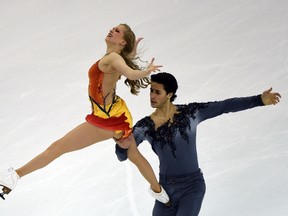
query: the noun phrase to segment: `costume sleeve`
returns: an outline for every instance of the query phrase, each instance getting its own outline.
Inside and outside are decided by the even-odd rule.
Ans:
[[[144,129],[141,127],[137,127],[137,123],[133,128],[133,135],[135,139],[137,147],[144,141],[145,135],[143,132]],[[115,146],[115,152],[119,161],[125,161],[128,157],[127,153],[127,149],[125,149],[121,148],[117,143]]]
[[[125,149],[121,148],[116,142],[115,147],[115,152],[119,161],[122,162],[126,160],[128,158],[127,153],[127,149]]]
[[[259,106],[264,106],[263,101],[262,103],[261,95],[257,95],[257,96],[246,97],[234,98],[227,99],[222,101],[210,102],[202,104],[202,105],[198,110],[197,115],[199,123],[200,122],[205,120],[211,118],[221,115],[225,113],[242,111],[243,110],[250,109]]]

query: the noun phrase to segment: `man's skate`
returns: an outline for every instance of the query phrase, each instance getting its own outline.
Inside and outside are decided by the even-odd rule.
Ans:
[[[6,170],[5,171],[0,173],[0,185],[2,188],[2,192],[0,193],[0,197],[4,200],[5,200],[4,196],[5,194],[9,194],[16,186],[17,182],[20,177],[19,176],[13,168],[8,168],[10,169]]]

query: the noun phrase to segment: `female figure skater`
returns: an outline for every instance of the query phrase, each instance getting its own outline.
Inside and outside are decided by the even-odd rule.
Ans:
[[[153,150],[157,154],[160,163],[159,172],[159,180],[169,195],[171,206],[166,206],[156,200],[153,210],[153,216],[196,216],[199,214],[206,189],[203,173],[199,167],[196,146],[196,133],[197,125],[203,121],[230,112],[236,112],[260,106],[276,104],[280,101],[281,94],[272,92],[272,88],[256,96],[237,98],[233,98],[220,101],[204,103],[174,104],[178,83],[174,76],[168,73],[159,73],[151,75],[151,84],[150,99],[151,107],[156,109],[150,116],[144,117],[137,122],[133,128],[133,136],[129,136],[124,139],[118,139],[116,147],[116,153],[120,161],[126,160],[127,156],[127,148],[130,144],[134,144],[136,139],[137,146],[145,140],[149,142]]]
[[[7,194],[16,187],[18,179],[34,171],[44,167],[63,154],[84,148],[96,143],[112,138],[117,139],[126,137],[131,133],[132,123],[132,117],[125,103],[120,97],[116,95],[116,84],[122,75],[126,77],[125,83],[130,86],[132,94],[137,94],[140,88],[146,88],[150,81],[147,77],[151,72],[158,71],[161,66],[154,64],[154,59],[152,59],[146,70],[140,70],[139,66],[132,61],[136,54],[137,45],[141,39],[135,40],[135,35],[131,29],[127,24],[121,24],[109,31],[105,39],[107,47],[105,56],[96,62],[89,70],[89,96],[92,106],[92,114],[86,116],[86,121],[75,128],[58,140],[53,143],[42,153],[20,168],[15,170],[11,168],[0,174],[0,184],[3,188],[3,193],[0,194],[4,200],[4,194]],[[165,191],[161,188],[149,163],[140,153],[134,143],[128,148],[128,157],[138,168],[141,173],[150,184],[150,188],[155,192],[153,196],[166,204],[169,200]]]

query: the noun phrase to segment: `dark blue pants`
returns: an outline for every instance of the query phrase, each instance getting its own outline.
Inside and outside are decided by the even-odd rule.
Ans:
[[[160,176],[160,183],[166,191],[170,198],[171,204],[170,208],[164,205],[164,204],[156,200],[153,210],[153,216],[197,216],[199,214],[206,189],[205,181],[204,180],[202,171],[200,169],[193,173],[188,175],[178,176]]]

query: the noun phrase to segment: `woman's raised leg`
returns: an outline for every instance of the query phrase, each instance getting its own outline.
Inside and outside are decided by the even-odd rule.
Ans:
[[[134,139],[133,135],[130,135],[129,139],[131,139],[131,143],[128,149],[128,156],[129,160],[135,164],[145,179],[150,183],[151,187],[151,189],[155,191],[155,192],[159,192],[161,191],[161,187],[157,180],[157,179],[152,168],[150,164],[145,158],[139,151],[136,145],[135,139]]]

